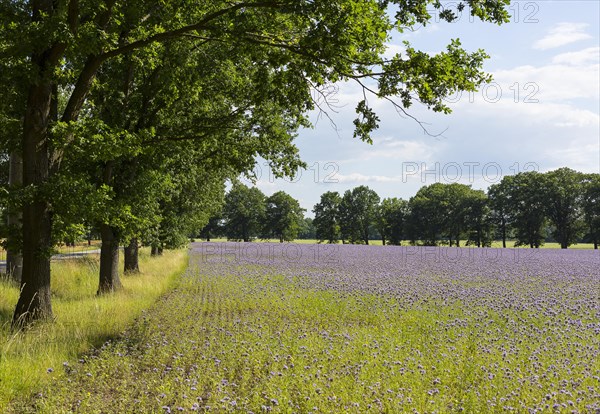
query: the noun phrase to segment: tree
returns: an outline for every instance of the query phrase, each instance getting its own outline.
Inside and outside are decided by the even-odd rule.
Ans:
[[[137,271],[137,238],[153,229],[144,239],[152,246],[152,254],[160,254],[163,248],[183,244],[189,235],[184,233],[192,217],[191,210],[183,215],[182,203],[175,207],[176,215],[171,214],[170,202],[159,194],[172,194],[173,184],[181,181],[178,174],[195,174],[198,178],[219,175],[218,183],[247,171],[254,165],[255,156],[260,155],[274,163],[274,169],[300,164],[294,149],[289,146],[290,133],[298,123],[296,111],[279,107],[272,97],[256,96],[257,83],[264,81],[264,70],[258,73],[257,66],[239,56],[243,51],[227,50],[223,47],[199,48],[185,42],[167,47],[156,47],[152,52],[156,57],[147,68],[135,62],[147,60],[144,51],[138,51],[103,66],[98,72],[98,87],[92,89],[88,98],[95,103],[88,111],[89,117],[78,124],[77,137],[87,137],[81,145],[80,152],[96,163],[97,174],[91,178],[98,185],[114,189],[108,202],[114,215],[100,219],[105,249],[101,251],[100,291],[112,291],[119,288],[117,268],[118,249],[107,247],[125,241],[125,271]],[[232,69],[228,59],[231,54],[238,54],[238,70]],[[166,154],[180,164],[184,171],[176,172]],[[152,180],[143,182],[134,176],[148,172]],[[252,105],[252,114],[239,110]],[[192,158],[179,156],[177,152],[196,155]],[[213,57],[208,61],[201,59],[207,52]],[[212,72],[210,79],[198,74]],[[118,225],[109,224],[113,217],[117,218]],[[71,145],[64,151],[71,151],[78,146]],[[261,133],[257,135],[251,131],[261,128]],[[97,142],[96,136],[103,136],[104,140]],[[271,139],[268,149],[262,147]],[[199,172],[195,165],[203,165]],[[212,175],[206,175],[203,171],[211,171]],[[136,190],[135,182],[142,183]],[[221,127],[226,121],[228,128]]]
[[[301,208],[297,200],[288,194],[282,191],[278,191],[266,199],[266,206],[264,228],[265,235],[269,236],[275,236],[282,243],[285,241],[292,241],[297,237],[302,222],[304,218],[303,215],[304,209]]]
[[[488,190],[488,194],[491,210],[491,218],[494,225],[499,229],[503,247],[506,248],[506,243],[508,232],[512,223],[511,208],[511,191],[513,176],[505,176],[499,183],[491,185]]]
[[[298,234],[298,239],[312,240],[316,238],[316,229],[314,223],[314,219],[309,217],[305,217],[300,224],[300,228]]]
[[[210,218],[222,210],[224,201],[225,189],[225,181],[230,174],[225,169],[211,168],[209,164],[202,164],[203,152],[183,143],[180,150],[171,149],[174,153],[166,155],[167,163],[163,172],[167,174],[170,184],[159,200],[159,214],[160,220],[154,230],[150,232],[147,242],[159,253],[164,248],[168,249],[179,248],[187,244],[191,235],[197,233],[208,223]]]
[[[18,283],[21,281],[23,258],[21,252],[21,243],[22,215],[20,205],[15,202],[17,198],[13,198],[9,204],[7,210],[7,230],[8,230],[6,247],[6,272],[12,280]],[[23,171],[23,167],[21,154],[17,149],[10,152],[9,161],[8,190],[18,190],[22,187]]]
[[[411,243],[415,244],[420,240],[425,246],[435,246],[442,237],[442,235],[445,230],[445,211],[443,203],[445,189],[443,184],[439,183],[435,183],[428,186],[421,187],[415,195],[409,199],[409,207],[410,213],[408,223],[408,227]]]
[[[511,203],[509,208],[511,216],[513,216],[516,241],[514,246],[523,246],[529,245],[530,248],[537,248],[544,244],[544,238],[543,229],[546,219],[545,211],[546,209],[543,188],[543,175],[534,171],[518,173],[511,180],[510,194]]]
[[[314,224],[316,231],[316,237],[319,242],[337,243],[340,237],[340,211],[339,211],[341,200],[339,193],[327,191],[321,195],[320,202],[316,204],[312,210],[315,215],[313,224]]]
[[[468,201],[473,191],[469,185],[454,183],[444,185],[444,190],[440,208],[445,209],[446,215],[444,225],[450,246],[456,245],[456,247],[460,247],[460,240],[463,237],[467,227]]]
[[[464,200],[465,212],[465,226],[467,233],[467,245],[475,245],[478,247],[490,247],[493,239],[493,220],[491,214],[490,201],[485,193],[481,190],[476,190],[470,189]]]
[[[377,211],[376,226],[382,238],[383,245],[387,243],[394,245],[400,245],[405,235],[405,223],[408,213],[408,201],[396,198],[385,198],[378,207]]]
[[[219,237],[223,234],[223,214],[221,210],[209,218],[208,222],[202,229],[199,233],[199,237],[203,238],[209,243],[213,237]]]
[[[581,220],[583,213],[582,209],[583,189],[583,175],[571,169],[565,167],[545,173],[541,178],[543,179],[543,193],[546,214],[555,228],[552,234],[560,244],[562,249],[565,249],[572,244],[577,242],[583,231],[583,223]]]
[[[237,240],[242,240],[248,242],[260,235],[265,217],[265,195],[258,188],[254,187],[250,188],[238,182],[234,182],[233,186],[226,196],[223,211],[225,222],[225,233],[228,239]]]
[[[360,186],[345,192],[340,204],[340,224],[342,239],[346,239],[351,243],[361,242],[368,245],[369,243],[369,230],[375,223],[377,213],[377,209],[380,199],[375,191],[366,186]]]
[[[598,249],[598,245],[600,241],[600,174],[588,174],[584,180],[583,199],[582,203],[584,214],[584,218],[587,228],[587,237],[594,243],[594,249]]]
[[[7,192],[4,206],[6,214],[6,230],[5,239],[2,244],[6,252],[6,271],[11,280],[20,283],[23,263],[22,250],[22,208],[20,192],[22,191],[23,175],[23,164],[21,144],[23,113],[27,95],[27,76],[26,72],[27,64],[26,59],[22,58],[4,59],[0,58],[0,75],[1,95],[0,104],[0,146],[2,153],[2,184],[8,184],[5,188]],[[0,51],[5,43],[0,39]]]
[[[456,183],[449,184],[435,183],[423,187],[409,201],[410,212],[409,226],[412,242],[416,244],[416,240],[420,240],[426,245],[435,245],[443,238],[447,238],[451,246],[455,244],[460,248],[460,240],[466,230],[467,208],[466,200],[471,191],[470,186]]]
[[[413,100],[418,100],[436,112],[451,112],[442,99],[458,91],[472,91],[491,78],[480,69],[487,56],[482,50],[467,54],[456,39],[449,45],[446,52],[431,56],[407,46],[406,52],[388,60],[381,57],[392,29],[402,30],[426,23],[432,18],[425,3],[399,1],[376,1],[358,2],[349,0],[302,2],[293,0],[244,2],[234,3],[222,1],[203,3],[186,0],[182,3],[140,1],[135,3],[113,0],[94,2],[36,0],[28,3],[8,1],[0,10],[0,33],[2,52],[13,63],[11,71],[24,69],[16,64],[25,61],[27,81],[23,83],[27,98],[21,104],[24,187],[35,189],[23,207],[23,267],[22,288],[13,319],[19,324],[51,316],[49,251],[51,247],[52,217],[52,195],[41,189],[60,168],[63,149],[75,135],[61,138],[62,145],[55,145],[51,126],[58,120],[68,124],[78,122],[99,69],[106,63],[142,49],[150,50],[158,44],[193,39],[199,44],[236,44],[248,50],[257,66],[281,70],[272,72],[279,94],[293,110],[307,111],[316,107],[310,93],[329,82],[352,79],[361,84],[365,92],[380,97],[400,96],[399,110],[409,107]],[[472,14],[483,20],[498,23],[508,21],[508,0],[481,3],[477,0],[465,0]],[[355,136],[368,141],[379,120],[366,99],[358,103]],[[450,12],[439,13],[442,20],[453,21],[457,16]],[[377,91],[361,81],[370,77],[378,83]],[[58,106],[59,89],[65,91],[64,105]],[[431,6],[439,10],[443,5],[438,1],[430,0]],[[283,158],[280,165],[291,172],[290,167]]]

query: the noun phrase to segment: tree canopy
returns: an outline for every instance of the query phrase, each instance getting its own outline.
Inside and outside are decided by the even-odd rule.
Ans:
[[[196,2],[188,0],[172,2],[106,0],[97,2],[39,0],[3,2],[0,8],[1,123],[9,133],[1,132],[3,149],[20,149],[23,157],[23,210],[22,246],[23,260],[22,289],[13,320],[20,325],[39,318],[51,317],[49,254],[52,248],[55,199],[65,181],[73,187],[77,182],[57,178],[73,156],[109,165],[118,161],[113,172],[142,154],[146,146],[162,141],[198,141],[207,165],[226,164],[238,171],[250,170],[257,155],[266,158],[276,175],[291,175],[302,163],[292,142],[299,127],[310,126],[305,113],[324,104],[312,98],[329,83],[350,80],[359,83],[366,96],[356,104],[355,136],[369,142],[379,120],[367,97],[387,99],[403,112],[416,100],[434,111],[451,112],[443,99],[458,91],[472,91],[491,78],[481,68],[487,56],[483,51],[466,52],[455,38],[442,53],[430,55],[406,44],[406,51],[388,59],[384,57],[385,46],[394,31],[405,31],[432,20],[431,10],[444,10],[440,1],[369,0],[301,1],[293,0]],[[493,1],[466,0],[460,4],[483,21],[498,23],[508,21],[509,0]],[[95,195],[101,198],[114,192],[111,180],[96,187]],[[446,22],[458,17],[446,9],[438,14]]]

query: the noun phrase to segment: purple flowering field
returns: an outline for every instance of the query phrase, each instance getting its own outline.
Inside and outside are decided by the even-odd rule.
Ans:
[[[279,244],[259,243],[197,243],[192,246],[189,271],[175,291],[150,310],[120,339],[105,344],[98,352],[64,368],[68,378],[56,382],[32,402],[32,410],[42,412],[267,412],[312,413],[349,412],[429,413],[546,412],[600,413],[600,257],[598,251],[588,250],[439,248],[435,247]]]

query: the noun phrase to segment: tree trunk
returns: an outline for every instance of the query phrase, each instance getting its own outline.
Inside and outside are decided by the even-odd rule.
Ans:
[[[8,213],[7,218],[7,223],[9,230],[9,242],[6,253],[6,272],[10,279],[18,283],[21,281],[23,258],[20,250],[15,247],[15,243],[10,243],[10,237],[16,233],[22,233],[22,210],[11,208]],[[23,163],[20,151],[12,151],[10,155],[9,166],[9,188],[16,189],[22,187],[23,177]]]
[[[139,249],[138,242],[137,238],[133,238],[130,242],[124,249],[124,273],[139,273]]]
[[[101,243],[100,266],[99,285],[97,294],[99,295],[105,293],[114,292],[122,287],[119,276],[118,268],[119,254],[119,240],[113,228],[105,224],[101,224],[100,229],[102,244]]]
[[[597,250],[598,250],[598,242],[595,238],[594,243],[594,249]]]
[[[386,241],[385,237],[382,236],[382,245],[385,246],[386,245]]]
[[[506,248],[506,225],[503,221],[501,226],[502,228],[502,240],[503,248]]]
[[[159,256],[161,253],[158,245],[152,245],[151,248],[151,256]]]
[[[21,281],[21,293],[13,317],[13,327],[22,327],[37,319],[52,318],[52,311],[50,293],[51,219],[49,204],[40,194],[35,194],[32,200],[23,204],[23,263]],[[38,188],[48,180],[49,172],[48,126],[50,121],[52,94],[53,89],[51,81],[44,78],[44,66],[48,64],[43,56],[33,56],[32,60],[39,70],[43,78],[30,87],[27,100],[27,107],[24,119],[22,143],[23,165],[23,185]]]

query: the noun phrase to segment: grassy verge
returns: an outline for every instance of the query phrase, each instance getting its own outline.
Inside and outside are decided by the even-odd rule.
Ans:
[[[61,372],[63,363],[74,360],[83,352],[117,335],[160,296],[172,288],[187,265],[187,250],[168,251],[160,258],[151,258],[148,250],[142,249],[140,253],[141,274],[122,277],[124,289],[118,294],[96,297],[98,278],[98,258],[90,258],[56,262],[52,263],[52,284],[54,323],[40,324],[27,333],[10,333],[10,322],[19,291],[16,286],[5,281],[0,282],[0,412],[4,412],[7,405],[14,398],[28,394],[43,386],[48,381],[51,371]]]

